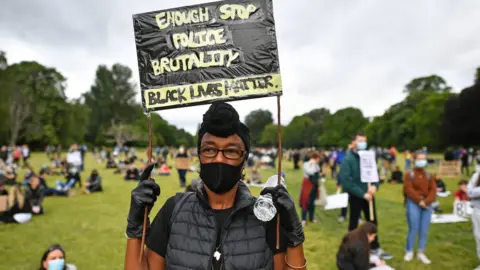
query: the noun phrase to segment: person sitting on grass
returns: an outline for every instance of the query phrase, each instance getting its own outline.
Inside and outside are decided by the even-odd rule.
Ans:
[[[32,210],[32,214],[35,215],[40,215],[44,213],[44,210],[42,205],[44,198],[44,191],[45,187],[42,185],[40,180],[38,176],[32,173],[32,175],[29,179],[28,183],[25,186],[25,195],[28,200],[27,200]]]
[[[71,167],[68,171],[67,176],[66,174],[66,179],[65,183],[62,183],[59,179],[56,183],[56,189],[59,190],[68,191],[73,187],[74,187],[77,182],[78,182],[81,187],[81,178],[78,169],[75,167]]]
[[[46,170],[42,169],[41,169],[38,176],[40,183],[43,187],[43,190],[44,196],[68,196],[68,192],[66,192],[62,190],[58,190],[55,188],[50,188],[46,182],[47,173]]]
[[[167,164],[163,162],[164,163],[161,163],[159,171],[159,175],[162,176],[169,176],[170,174],[170,168]]]
[[[377,267],[385,266],[387,264],[382,260],[378,260],[374,263],[370,263],[370,244],[375,240],[377,232],[377,226],[371,222],[365,222],[365,223],[346,234],[343,238],[336,256],[336,263],[339,270],[361,270],[374,269]]]
[[[466,180],[461,180],[458,182],[459,188],[455,193],[455,201],[469,201],[470,199],[468,196],[467,191],[467,187],[468,181]]]
[[[113,169],[117,168],[117,165],[112,157],[110,157],[112,156],[108,157],[106,165],[107,170],[108,169]]]
[[[400,166],[396,166],[393,172],[390,180],[388,180],[388,183],[395,184],[399,184],[403,183],[403,174],[399,167]]]
[[[31,220],[32,216],[32,210],[30,202],[28,201],[28,197],[25,196],[20,189],[18,183],[8,190],[6,208],[4,204],[0,210],[0,224],[7,223],[19,223],[17,224],[25,223]]]
[[[124,177],[124,180],[139,180],[139,170],[137,169],[135,164],[131,164]]]
[[[66,254],[64,249],[61,245],[55,244],[47,249],[43,254],[40,262],[40,266],[39,270],[75,270],[77,269],[74,265],[65,263],[66,258]]]
[[[13,167],[11,166],[7,166],[4,172],[5,182],[6,185],[13,185],[17,184],[16,179],[17,175]]]
[[[103,191],[103,189],[101,183],[101,177],[96,169],[93,169],[90,176],[89,177],[86,182],[85,185],[83,192],[87,194],[91,194],[90,193]]]

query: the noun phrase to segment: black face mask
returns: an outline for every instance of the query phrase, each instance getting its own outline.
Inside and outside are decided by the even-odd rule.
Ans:
[[[208,163],[206,164],[200,164],[200,177],[207,187],[212,191],[217,194],[223,194],[227,192],[233,188],[240,180],[242,175],[242,171],[243,163],[237,166],[233,166],[228,164],[222,163]]]

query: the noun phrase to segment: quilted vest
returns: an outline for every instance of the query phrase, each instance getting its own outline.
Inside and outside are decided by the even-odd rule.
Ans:
[[[170,234],[165,258],[167,269],[183,269],[208,270],[212,269],[213,254],[216,250],[217,230],[217,223],[213,212],[208,202],[207,196],[201,184],[196,193],[188,192],[180,195],[175,205],[170,221]],[[222,265],[221,270],[237,269],[236,270],[273,269],[273,254],[266,240],[266,230],[264,224],[255,217],[253,213],[254,198],[245,184],[240,181],[233,210],[226,221],[221,233],[219,249]]]

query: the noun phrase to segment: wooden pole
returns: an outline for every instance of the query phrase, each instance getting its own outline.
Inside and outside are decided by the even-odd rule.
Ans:
[[[278,180],[277,184],[281,184],[282,161],[283,154],[282,153],[282,139],[281,118],[281,109],[280,96],[277,96],[277,120],[278,142],[278,147],[277,151],[278,155]],[[277,217],[277,222],[276,241],[276,250],[280,249],[280,214],[278,214]]]
[[[150,113],[147,113],[148,125],[148,145],[147,153],[148,159],[147,164],[151,164],[152,160],[152,129],[151,118]],[[145,242],[146,232],[147,223],[148,215],[148,210],[146,206],[144,212],[144,217],[142,234],[141,243],[141,247],[139,259],[139,263],[141,263],[143,256]],[[149,177],[149,181],[151,179],[150,175]]]
[[[370,217],[370,221],[374,221],[375,218],[373,208],[373,194],[372,196],[372,200],[369,201],[369,209]],[[370,181],[368,184],[368,189],[370,189],[371,185]]]

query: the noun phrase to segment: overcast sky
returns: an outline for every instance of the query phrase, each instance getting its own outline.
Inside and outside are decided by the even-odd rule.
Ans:
[[[480,1],[474,0],[453,1],[449,0],[398,1],[344,0],[340,1],[322,0],[274,0],[274,7],[284,94],[282,101],[282,123],[287,124],[294,116],[318,107],[326,107],[333,111],[349,106],[360,107],[366,116],[381,115],[389,106],[403,99],[402,89],[411,78],[435,74],[442,76],[457,92],[473,83],[474,69],[480,65]],[[26,60],[35,60],[47,66],[54,67],[68,78],[67,96],[71,98],[78,97],[90,88],[98,65],[120,63],[127,65],[133,70],[138,85],[135,47],[133,35],[132,14],[206,2],[190,0],[160,1],[120,0],[79,0],[75,1],[55,0],[7,0],[2,2],[0,10],[0,50],[6,51],[10,63]],[[159,113],[168,121],[193,133],[207,106],[200,106],[183,109],[176,109]],[[253,109],[267,108],[276,114],[276,101],[274,97],[233,103],[243,118]]]

